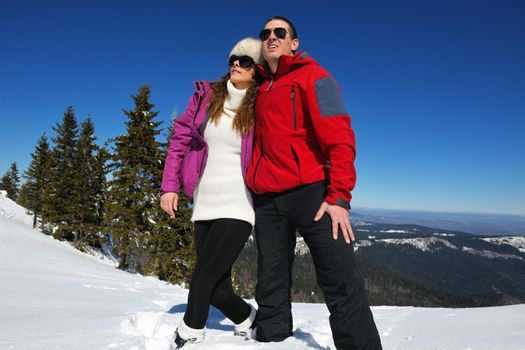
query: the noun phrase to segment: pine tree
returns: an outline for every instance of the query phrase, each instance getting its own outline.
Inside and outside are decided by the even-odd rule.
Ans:
[[[119,257],[120,268],[141,271],[147,264],[156,229],[156,224],[159,220],[158,203],[161,173],[161,145],[155,138],[161,133],[158,128],[161,123],[153,121],[158,112],[151,111],[154,106],[149,101],[150,90],[148,86],[141,86],[137,95],[132,95],[135,105],[134,110],[123,110],[128,118],[126,124],[128,133],[114,138],[114,153],[112,154],[110,167],[113,177],[109,182],[106,206],[106,220],[113,239],[115,251]]]
[[[103,192],[105,184],[105,152],[98,146],[95,143],[96,138],[94,134],[95,130],[92,120],[89,116],[81,125],[80,133],[76,148],[74,166],[76,170],[75,186],[73,190],[72,205],[74,209],[72,215],[71,228],[74,232],[78,247],[82,249],[84,245],[101,247],[102,229],[103,201]]]
[[[191,277],[195,261],[195,250],[193,238],[193,224],[191,221],[192,212],[191,207],[191,200],[182,191],[179,193],[178,208],[175,219],[170,219],[166,213],[161,212],[157,230],[156,241],[152,249],[153,253],[152,259],[148,265],[145,272],[157,276],[161,279],[172,283],[189,284]],[[165,161],[168,143],[163,143],[161,149],[162,169]],[[174,132],[173,127],[168,127],[168,134],[164,136],[169,139]],[[177,112],[173,111],[172,122],[177,118]],[[160,209],[160,202],[157,208]]]
[[[8,172],[6,172],[2,177],[0,180],[0,190],[5,191],[8,198],[10,198],[9,192],[12,191],[12,182]]]
[[[39,140],[36,147],[35,152],[31,154],[32,161],[23,176],[27,180],[22,188],[20,196],[19,203],[33,212],[33,227],[36,228],[38,218],[40,217],[42,222],[42,231],[44,228],[44,223],[45,221],[42,215],[43,211],[43,204],[44,190],[49,186],[50,180],[49,180],[51,164],[51,153],[46,135],[44,133]]]
[[[100,226],[100,231],[97,235],[97,242],[92,242],[89,245],[96,246],[103,243],[101,237],[106,235],[104,233],[105,228],[104,224],[105,212],[105,204],[107,199],[106,195],[107,185],[107,178],[108,168],[107,163],[110,158],[110,155],[104,147],[99,147],[96,154],[94,156],[92,166],[93,176],[91,177],[93,186],[97,189],[97,193],[94,197],[94,208],[96,211],[96,223]],[[106,239],[103,240],[107,243]],[[91,244],[95,243],[95,245]]]
[[[179,283],[189,282],[194,261],[193,236],[193,226],[190,220],[191,214],[189,199],[181,195],[176,219],[172,219],[160,208],[160,187],[167,143],[158,142],[156,138],[160,133],[159,127],[161,123],[152,120],[159,113],[152,111],[153,106],[149,101],[150,90],[148,86],[141,86],[137,95],[132,96],[135,103],[135,110],[123,110],[127,117],[127,133],[114,139],[114,148],[111,167],[113,178],[109,183],[106,206],[106,221],[113,238],[115,250],[118,255],[121,268],[158,276],[162,279]]]
[[[20,179],[19,172],[16,162],[15,162],[11,164],[11,165],[9,173],[12,180],[13,186],[13,200],[16,200],[17,197],[19,192],[20,183]]]
[[[33,214],[34,216],[33,228],[36,228],[37,216],[35,215],[33,210],[29,209],[29,201],[30,193],[29,195],[30,189],[30,187],[26,180],[21,186],[17,198],[17,204],[27,209],[28,210],[28,214]]]
[[[4,174],[0,180],[0,189],[6,191],[8,198],[14,201],[16,201],[19,191],[19,181],[20,183],[19,172],[15,161],[11,165],[9,170]]]
[[[54,231],[53,235],[57,238],[70,240],[74,239],[73,225],[75,205],[74,202],[74,192],[78,178],[75,166],[76,154],[78,138],[78,124],[72,106],[69,106],[64,113],[62,124],[57,124],[53,129],[57,133],[56,137],[52,139],[54,146],[52,153],[52,159],[50,171],[50,183],[44,192],[44,206],[43,211],[49,222],[54,225]]]

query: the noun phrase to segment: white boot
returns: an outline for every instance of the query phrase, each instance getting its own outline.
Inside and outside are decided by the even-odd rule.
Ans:
[[[246,319],[242,322],[234,326],[234,335],[237,336],[241,336],[245,338],[247,340],[254,339],[253,334],[252,334],[254,330],[253,326],[256,314],[256,310],[251,304],[250,306],[251,310],[250,314],[247,319]]]
[[[182,348],[186,343],[199,343],[203,341],[205,333],[205,328],[201,329],[194,329],[190,327],[185,324],[184,320],[182,320],[175,332],[174,337],[171,343],[171,350]]]

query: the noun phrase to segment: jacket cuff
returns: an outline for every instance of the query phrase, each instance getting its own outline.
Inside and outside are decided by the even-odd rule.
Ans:
[[[349,210],[351,209],[351,206],[349,201],[340,197],[334,196],[329,196],[325,198],[325,200],[326,202],[333,205],[337,205]]]
[[[169,192],[179,193],[179,185],[177,184],[171,185],[167,184],[164,184],[161,188],[160,194],[161,192],[161,194]]]

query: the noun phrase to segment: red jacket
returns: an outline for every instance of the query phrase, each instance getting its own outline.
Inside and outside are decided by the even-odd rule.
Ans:
[[[350,191],[354,188],[356,177],[354,165],[355,153],[355,141],[349,114],[346,111],[338,85],[333,77],[303,51],[291,56],[280,56],[277,72],[272,76],[264,67],[259,67],[266,80],[259,89],[256,105],[255,144],[252,159],[248,167],[246,179],[247,185],[256,193],[279,192],[323,180],[327,172],[328,180],[326,202],[349,208],[351,197]]]

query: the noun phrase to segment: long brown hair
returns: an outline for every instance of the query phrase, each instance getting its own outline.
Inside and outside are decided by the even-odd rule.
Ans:
[[[258,87],[258,79],[253,80],[244,97],[233,120],[233,129],[240,135],[244,135],[254,126],[255,110],[255,105]],[[222,114],[224,102],[228,93],[227,86],[227,82],[230,77],[230,73],[227,73],[218,80],[212,83],[212,93],[210,103],[207,110],[209,118],[209,120],[217,124]]]

